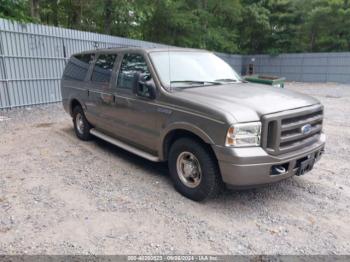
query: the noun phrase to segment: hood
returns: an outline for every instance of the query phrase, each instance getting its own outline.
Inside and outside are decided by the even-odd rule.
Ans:
[[[257,121],[264,115],[313,105],[319,103],[319,101],[312,97],[296,92],[280,88],[263,85],[248,83],[234,83],[232,84],[210,86],[205,86],[182,89],[176,92],[181,98],[202,104],[230,114],[234,117],[237,122]]]

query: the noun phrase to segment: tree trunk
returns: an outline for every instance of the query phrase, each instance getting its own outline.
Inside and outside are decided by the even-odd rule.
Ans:
[[[39,0],[31,0],[31,15],[33,18],[40,19],[39,12],[39,6],[40,8]]]
[[[111,34],[112,16],[112,0],[105,0],[104,3],[104,33],[109,34]]]
[[[313,30],[311,33],[310,41],[310,45],[309,49],[310,47],[310,52],[313,52],[314,51],[315,43],[315,36],[316,38],[315,33]]]
[[[58,26],[59,25],[58,20],[58,0],[54,0],[52,4],[53,16],[53,18],[52,16],[54,26]]]
[[[80,24],[82,9],[82,2],[77,0],[73,0],[72,2],[71,0],[71,5],[72,9],[69,13],[69,27],[71,28],[80,29]]]
[[[204,49],[207,48],[207,40],[206,42],[208,31],[208,20],[206,19],[205,18],[203,22],[203,17],[202,20],[202,29],[203,31],[201,45]],[[206,12],[208,12],[208,1],[206,0],[202,0],[201,3],[202,6],[200,7]]]

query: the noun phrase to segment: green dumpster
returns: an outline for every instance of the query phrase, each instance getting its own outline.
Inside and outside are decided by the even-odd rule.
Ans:
[[[244,79],[249,82],[251,82],[263,84],[270,85],[274,87],[277,87],[284,88],[284,86],[285,78],[283,77],[272,76],[260,75],[248,75],[250,76],[245,76]]]

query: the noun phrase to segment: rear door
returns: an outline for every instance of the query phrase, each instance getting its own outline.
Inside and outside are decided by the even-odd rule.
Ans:
[[[112,119],[111,112],[111,107],[114,102],[114,96],[111,87],[111,83],[115,81],[115,74],[113,70],[117,59],[117,53],[99,53],[96,58],[89,81],[89,103],[90,113],[94,120],[94,125],[99,129],[107,131],[112,128],[111,123]]]
[[[83,105],[84,110],[87,106],[88,98],[88,85],[86,81],[88,79],[89,73],[91,69],[90,68],[94,58],[94,54],[78,54],[73,56],[69,59],[68,63],[65,68],[62,79],[62,98],[64,103],[68,103],[72,98],[78,98]]]

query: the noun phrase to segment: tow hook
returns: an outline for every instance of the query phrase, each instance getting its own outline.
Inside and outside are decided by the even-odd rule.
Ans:
[[[272,167],[271,170],[271,175],[278,175],[285,174],[287,171],[286,167],[283,166],[285,165],[276,165]]]

